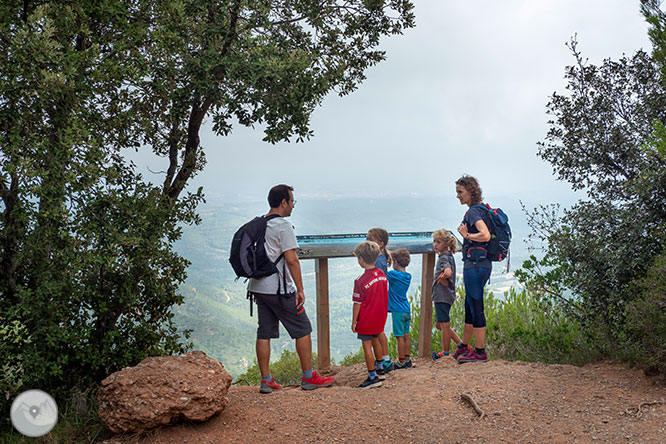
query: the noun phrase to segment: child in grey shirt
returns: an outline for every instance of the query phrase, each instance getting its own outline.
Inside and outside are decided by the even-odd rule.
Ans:
[[[450,354],[450,343],[452,339],[457,345],[462,343],[460,338],[450,326],[450,309],[455,300],[455,289],[456,267],[455,260],[453,255],[456,251],[458,243],[454,236],[448,230],[438,229],[433,234],[433,249],[439,256],[435,268],[435,278],[433,282],[432,293],[432,300],[435,306],[436,320],[436,328],[441,329],[442,341],[442,350],[438,352],[432,352],[433,361]]]

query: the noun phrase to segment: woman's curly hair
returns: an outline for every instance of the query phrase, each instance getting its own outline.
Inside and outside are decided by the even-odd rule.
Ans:
[[[456,181],[456,185],[459,185],[465,188],[471,195],[471,205],[481,204],[483,201],[482,191],[477,179],[474,176],[464,175]]]

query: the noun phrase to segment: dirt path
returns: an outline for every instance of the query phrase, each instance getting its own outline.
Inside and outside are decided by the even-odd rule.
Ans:
[[[614,364],[601,364],[582,367],[499,361],[462,364],[448,358],[435,362],[425,359],[416,360],[412,369],[391,372],[380,388],[362,390],[354,388],[366,375],[362,365],[341,369],[336,376],[336,387],[308,392],[292,387],[267,395],[260,395],[257,387],[232,387],[228,395],[232,404],[219,415],[202,424],[186,424],[158,430],[144,437],[128,436],[107,440],[107,444],[136,442],[169,444],[256,443],[467,443],[471,442],[510,443],[666,443],[666,387],[654,383],[637,370]],[[469,394],[486,415],[481,419],[461,397],[463,393]]]

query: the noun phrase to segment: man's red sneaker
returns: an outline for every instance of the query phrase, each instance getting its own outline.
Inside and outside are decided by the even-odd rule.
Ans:
[[[282,390],[282,386],[276,383],[272,376],[271,381],[267,382],[265,381],[261,381],[260,389],[260,393],[262,393],[266,394],[276,390]]]
[[[301,386],[302,390],[312,390],[323,387],[328,387],[332,385],[334,381],[334,377],[322,377],[313,371],[312,377],[308,379],[302,377]]]

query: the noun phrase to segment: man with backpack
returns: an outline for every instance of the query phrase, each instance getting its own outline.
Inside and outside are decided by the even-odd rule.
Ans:
[[[255,244],[261,242],[261,230],[265,221],[265,230],[263,248],[265,255],[272,264],[269,274],[262,277],[251,277],[249,281],[248,292],[257,304],[258,322],[256,349],[258,363],[262,378],[260,392],[267,393],[283,388],[274,381],[270,373],[269,365],[270,357],[270,339],[279,337],[279,322],[281,322],[295,342],[303,373],[301,384],[301,389],[308,390],[331,386],[334,381],[334,377],[323,378],[313,370],[312,363],[311,324],[304,307],[305,298],[300,265],[297,253],[298,245],[293,226],[285,218],[291,216],[295,203],[292,186],[281,184],[273,187],[268,194],[269,212],[260,219],[256,219],[245,225],[260,222],[259,237]],[[252,258],[260,257],[253,251]],[[232,260],[234,249],[232,244]]]

